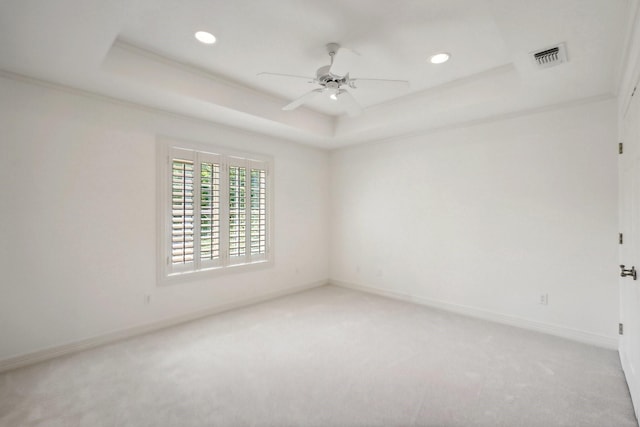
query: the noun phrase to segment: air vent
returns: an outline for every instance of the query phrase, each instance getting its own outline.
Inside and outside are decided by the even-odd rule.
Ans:
[[[558,65],[567,61],[566,48],[563,42],[553,47],[548,48],[537,51],[531,53],[532,58],[538,68],[546,68]]]

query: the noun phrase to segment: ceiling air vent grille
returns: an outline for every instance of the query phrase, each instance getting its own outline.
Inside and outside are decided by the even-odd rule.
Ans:
[[[561,64],[567,61],[566,49],[564,43],[552,47],[537,51],[531,53],[533,59],[535,63],[538,68],[546,68]]]

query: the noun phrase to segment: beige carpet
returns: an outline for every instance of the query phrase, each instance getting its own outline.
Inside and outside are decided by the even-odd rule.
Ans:
[[[328,286],[246,308],[0,375],[0,426],[26,426],[154,426],[513,426],[637,426],[632,407],[616,352],[366,294]]]

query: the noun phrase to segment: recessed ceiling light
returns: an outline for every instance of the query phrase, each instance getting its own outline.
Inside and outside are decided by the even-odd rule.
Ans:
[[[437,53],[439,54],[432,55],[430,58],[430,62],[433,64],[441,64],[449,60],[451,56],[447,53]]]
[[[208,32],[204,31],[199,31],[195,33],[195,38],[202,43],[207,44],[212,44],[216,42],[216,37],[212,34]]]

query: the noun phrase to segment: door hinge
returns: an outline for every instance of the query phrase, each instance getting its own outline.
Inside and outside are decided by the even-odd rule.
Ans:
[[[619,142],[619,154],[623,154],[623,143],[621,142]]]
[[[619,335],[623,335],[624,331],[624,327],[622,323],[619,323]]]
[[[623,233],[619,233],[619,244],[623,244]]]

